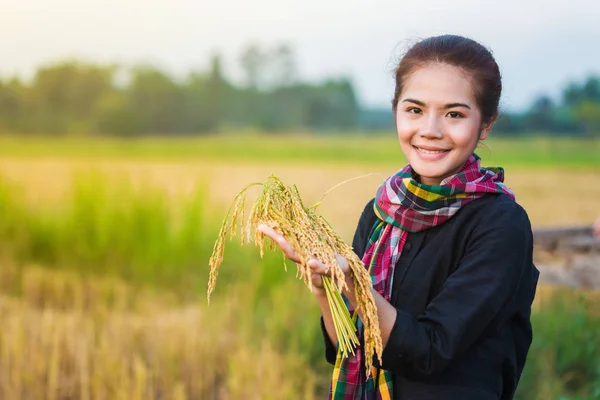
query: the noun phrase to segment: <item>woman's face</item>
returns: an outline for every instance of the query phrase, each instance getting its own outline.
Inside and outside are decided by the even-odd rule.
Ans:
[[[431,64],[415,71],[407,80],[398,101],[396,113],[396,123],[398,136],[401,148],[413,170],[419,175],[421,183],[432,185],[439,185],[443,179],[458,172],[476,148],[478,141],[486,138],[494,122],[483,126],[481,113],[477,105],[472,84],[463,70],[444,64]]]

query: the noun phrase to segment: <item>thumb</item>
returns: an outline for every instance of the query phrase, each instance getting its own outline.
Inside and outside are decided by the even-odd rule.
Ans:
[[[349,270],[349,264],[347,259],[341,255],[340,254],[336,254],[336,259],[339,266],[341,270],[345,273],[347,273]]]

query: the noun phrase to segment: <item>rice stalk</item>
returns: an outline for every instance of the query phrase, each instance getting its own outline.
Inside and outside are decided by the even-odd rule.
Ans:
[[[258,225],[265,224],[284,236],[299,256],[298,276],[312,292],[311,270],[306,266],[312,255],[325,264],[328,275],[322,278],[338,340],[343,358],[355,353],[355,349],[359,342],[356,333],[355,319],[350,314],[342,297],[342,291],[347,288],[345,275],[337,261],[337,254],[345,257],[351,270],[358,305],[356,312],[361,311],[361,317],[364,327],[364,338],[366,371],[371,371],[373,355],[376,354],[381,364],[382,342],[375,302],[371,292],[372,284],[370,274],[352,248],[345,243],[324,218],[316,213],[315,209],[320,203],[312,207],[304,206],[296,185],[288,186],[271,174],[264,182],[251,184],[237,194],[223,221],[209,261],[210,271],[207,295],[208,302],[216,284],[218,269],[224,256],[224,242],[227,236],[234,237],[237,229],[237,220],[243,212],[247,191],[251,186],[262,185],[262,191],[253,204],[245,226],[241,228],[242,234],[242,245],[254,238],[254,243],[260,248],[260,256],[264,258],[265,246],[265,235],[257,229]],[[270,250],[276,249],[275,244],[270,240]]]

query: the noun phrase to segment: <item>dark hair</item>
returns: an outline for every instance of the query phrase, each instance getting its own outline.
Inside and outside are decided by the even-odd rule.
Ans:
[[[409,49],[395,69],[395,79],[396,83],[392,107],[395,113],[405,83],[408,77],[419,68],[434,63],[442,63],[460,68],[472,76],[476,100],[482,114],[482,122],[487,123],[498,115],[498,109],[502,86],[499,68],[491,52],[479,43],[471,39],[455,35],[443,35],[428,38],[420,41]]]

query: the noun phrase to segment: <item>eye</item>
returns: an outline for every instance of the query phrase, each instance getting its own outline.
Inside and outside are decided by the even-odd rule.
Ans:
[[[421,114],[422,112],[422,110],[416,107],[409,107],[406,111],[406,112],[416,114]]]
[[[460,113],[455,111],[452,111],[447,114],[450,118],[460,118],[464,116]]]

